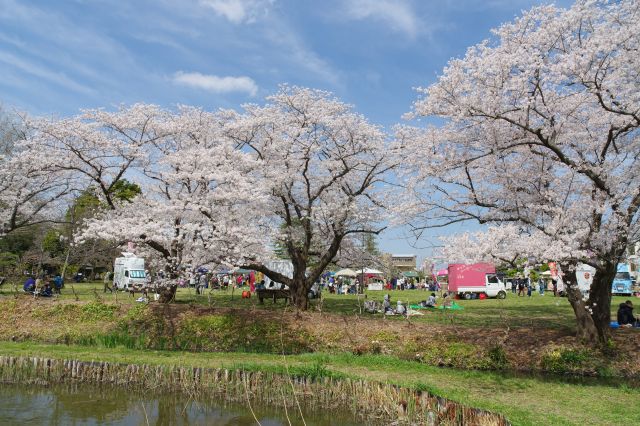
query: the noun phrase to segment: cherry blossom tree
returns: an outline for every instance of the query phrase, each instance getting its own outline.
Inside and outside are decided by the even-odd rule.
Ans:
[[[224,264],[255,269],[290,287],[296,307],[307,309],[307,291],[337,254],[343,242],[358,234],[378,233],[382,228],[382,213],[387,198],[383,185],[395,164],[395,154],[383,131],[325,92],[307,89],[283,87],[277,94],[268,98],[265,106],[247,105],[242,112],[227,110],[210,113],[195,108],[183,107],[173,112],[142,104],[112,112],[88,111],[77,117],[61,120],[33,120],[34,135],[27,139],[26,147],[34,151],[47,152],[58,162],[49,166],[50,171],[69,171],[92,187],[110,209],[86,223],[80,240],[90,238],[137,242],[160,256],[169,277],[174,278],[185,265]],[[276,246],[284,247],[294,266],[292,279],[267,267]],[[130,201],[115,199],[113,190],[124,177],[140,186],[142,194]],[[169,301],[175,292],[175,283],[167,286],[165,301]]]
[[[147,146],[160,140],[175,131],[169,118],[169,113],[154,105],[137,104],[130,107],[122,107],[113,112],[101,110],[87,110],[79,115],[65,119],[39,118],[28,120],[29,134],[23,144],[24,148],[34,155],[49,159],[44,170],[53,173],[64,171],[71,173],[83,190],[91,186],[96,188],[97,195],[113,210],[116,204],[115,195],[118,184],[132,167],[143,168],[150,160],[144,151]]]
[[[270,269],[258,259],[243,266],[262,272],[269,277],[290,287],[294,304],[300,309],[307,309],[309,289],[335,257],[345,238],[356,234],[379,233],[383,228],[381,215],[386,204],[384,183],[396,163],[395,151],[388,143],[384,132],[328,93],[310,89],[284,86],[278,93],[268,98],[265,106],[249,105],[229,124],[227,132],[238,144],[239,148],[248,152],[261,162],[260,177],[267,200],[259,213],[272,223],[268,239],[284,248],[293,265],[293,277],[287,277]]]
[[[606,342],[609,333],[611,286],[619,262],[628,244],[637,240],[640,199],[639,159],[640,93],[640,3],[633,0],[614,2],[580,0],[570,10],[547,6],[533,8],[514,21],[495,30],[493,38],[468,49],[464,58],[451,60],[436,83],[419,91],[423,96],[415,102],[412,117],[437,117],[443,125],[420,129],[405,127],[398,130],[399,138],[410,142],[408,158],[415,160],[408,186],[414,200],[404,210],[419,217],[413,222],[417,228],[440,227],[471,221],[487,224],[513,224],[528,236],[525,247],[510,246],[506,251],[552,255],[560,262],[582,261],[597,268],[587,304],[593,313],[584,317],[571,297],[578,320],[578,336],[593,342]],[[488,244],[496,243],[497,232],[480,237]],[[561,243],[561,250],[546,249],[555,242]]]
[[[23,147],[23,142],[26,136],[26,131],[18,117],[11,116],[0,110],[0,237],[21,228],[48,221],[53,221],[63,212],[69,197],[73,192],[74,187],[72,178],[69,173],[61,172],[51,173],[47,170],[50,163],[50,157],[40,155]]]
[[[235,141],[223,134],[226,117],[183,106],[177,113],[162,112],[161,129],[154,129],[154,124],[147,124],[147,131],[160,136],[142,146],[140,154],[149,161],[132,163],[132,171],[141,187],[141,194],[130,202],[115,203],[114,208],[86,224],[82,238],[93,236],[106,239],[134,242],[159,259],[161,266],[169,280],[161,286],[161,301],[168,302],[174,297],[176,288],[175,279],[187,265],[193,267],[214,263],[238,264],[262,255],[268,246],[262,239],[261,221],[251,210],[260,207],[260,196],[251,196],[253,191],[261,192],[253,170],[258,168],[256,161],[247,154],[237,149]]]

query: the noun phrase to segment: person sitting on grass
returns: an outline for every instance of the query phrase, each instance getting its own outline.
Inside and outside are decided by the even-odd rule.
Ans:
[[[384,296],[383,305],[383,313],[385,314],[389,313],[393,313],[393,309],[391,306],[390,298],[389,294],[387,294]]]
[[[47,281],[46,281],[39,295],[42,297],[52,297],[53,295],[53,290],[50,283]]]
[[[402,301],[398,300],[397,302],[396,313],[398,315],[403,315],[403,316],[407,315],[407,310]]]
[[[617,314],[617,318],[619,326],[625,326],[629,327],[634,326],[639,326],[638,321],[633,313],[633,306],[632,301],[628,300],[625,302],[620,304]]]
[[[436,306],[436,297],[435,293],[431,293],[431,294],[427,300],[425,306],[428,307],[432,308]]]
[[[36,287],[36,283],[35,279],[31,276],[29,276],[25,282],[23,286],[23,288],[24,292],[28,293],[32,293],[35,291]]]
[[[449,294],[447,292],[444,296],[443,300],[442,305],[444,308],[451,308],[453,304],[453,302]]]

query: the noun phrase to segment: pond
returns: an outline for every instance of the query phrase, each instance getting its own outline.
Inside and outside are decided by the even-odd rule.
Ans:
[[[276,408],[252,403],[255,418],[247,405],[227,403],[223,401],[210,400],[203,395],[192,398],[184,394],[173,392],[160,393],[132,391],[121,387],[78,385],[60,385],[44,386],[0,384],[0,425],[76,425],[80,426],[101,425],[186,425],[229,425],[240,426],[257,424],[256,419],[264,426],[289,425],[288,416],[292,424],[303,424],[300,414],[297,410],[290,409],[287,414],[282,406]],[[325,411],[305,411],[304,406],[302,415],[307,425],[325,426],[334,425],[355,425],[360,424],[351,412],[336,410],[332,408]]]

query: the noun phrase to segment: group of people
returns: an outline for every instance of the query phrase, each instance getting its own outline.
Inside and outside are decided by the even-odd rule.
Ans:
[[[544,295],[548,285],[544,279],[540,278],[536,284],[529,278],[516,277],[508,280],[511,284],[511,290],[513,294],[522,297],[531,297],[533,292],[537,289],[540,295]],[[563,293],[558,291],[558,285],[557,280],[551,280],[554,297],[561,295]]]
[[[402,301],[398,300],[395,307],[393,305],[389,294],[385,294],[384,299],[383,297],[382,312],[386,315],[401,315],[405,316],[408,315],[408,310],[406,306]],[[428,298],[418,303],[419,306],[423,308],[437,308],[437,298],[436,294],[432,292]],[[450,306],[452,302],[450,296],[446,293],[442,302],[443,306]]]
[[[58,274],[52,279],[47,275],[42,275],[35,278],[33,276],[29,276],[25,281],[23,285],[23,291],[26,293],[42,297],[51,297],[55,294],[61,294],[61,290],[64,285],[64,279]]]
[[[387,290],[412,290],[419,289],[431,291],[433,292],[442,290],[440,284],[436,281],[418,282],[412,278],[403,278],[393,278],[384,282],[383,287]],[[322,288],[333,294],[358,294],[359,280],[342,277],[328,277],[321,280],[320,285]]]
[[[185,287],[188,285],[195,288],[197,294],[203,294],[205,289],[225,289],[230,287],[228,286],[235,286],[236,288],[240,288],[244,286],[249,286],[252,293],[255,289],[255,280],[251,280],[249,274],[240,274],[236,276],[226,274],[224,275],[219,275],[211,273],[194,273],[189,275],[187,279],[181,278],[179,281],[179,287]]]

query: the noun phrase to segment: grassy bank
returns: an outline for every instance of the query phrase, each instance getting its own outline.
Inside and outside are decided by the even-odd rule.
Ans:
[[[636,403],[640,395],[640,390],[622,385],[599,384],[594,382],[570,383],[533,377],[514,377],[492,372],[469,372],[439,368],[380,355],[359,356],[348,354],[307,354],[286,356],[240,353],[191,353],[164,351],[141,351],[122,348],[91,348],[80,346],[48,345],[29,343],[0,342],[0,355],[11,356],[27,356],[154,365],[239,369],[254,371],[284,372],[288,369],[295,374],[333,375],[395,384],[416,389],[427,390],[435,394],[472,406],[504,414],[515,425],[575,424],[590,425],[640,424],[640,406]]]
[[[0,340],[71,344],[110,348],[122,346],[130,349],[177,350],[195,352],[242,352],[276,354],[298,354],[314,352],[333,353],[350,353],[358,355],[391,355],[400,359],[432,365],[481,370],[545,371],[560,374],[639,377],[640,368],[635,361],[635,351],[640,345],[640,334],[635,330],[620,330],[615,333],[610,352],[605,353],[577,344],[570,331],[542,327],[469,327],[454,323],[432,323],[395,318],[320,312],[297,313],[290,310],[265,310],[248,306],[244,308],[210,307],[197,304],[139,304],[92,301],[45,300],[26,297],[0,299]],[[444,315],[439,312],[426,315]]]

